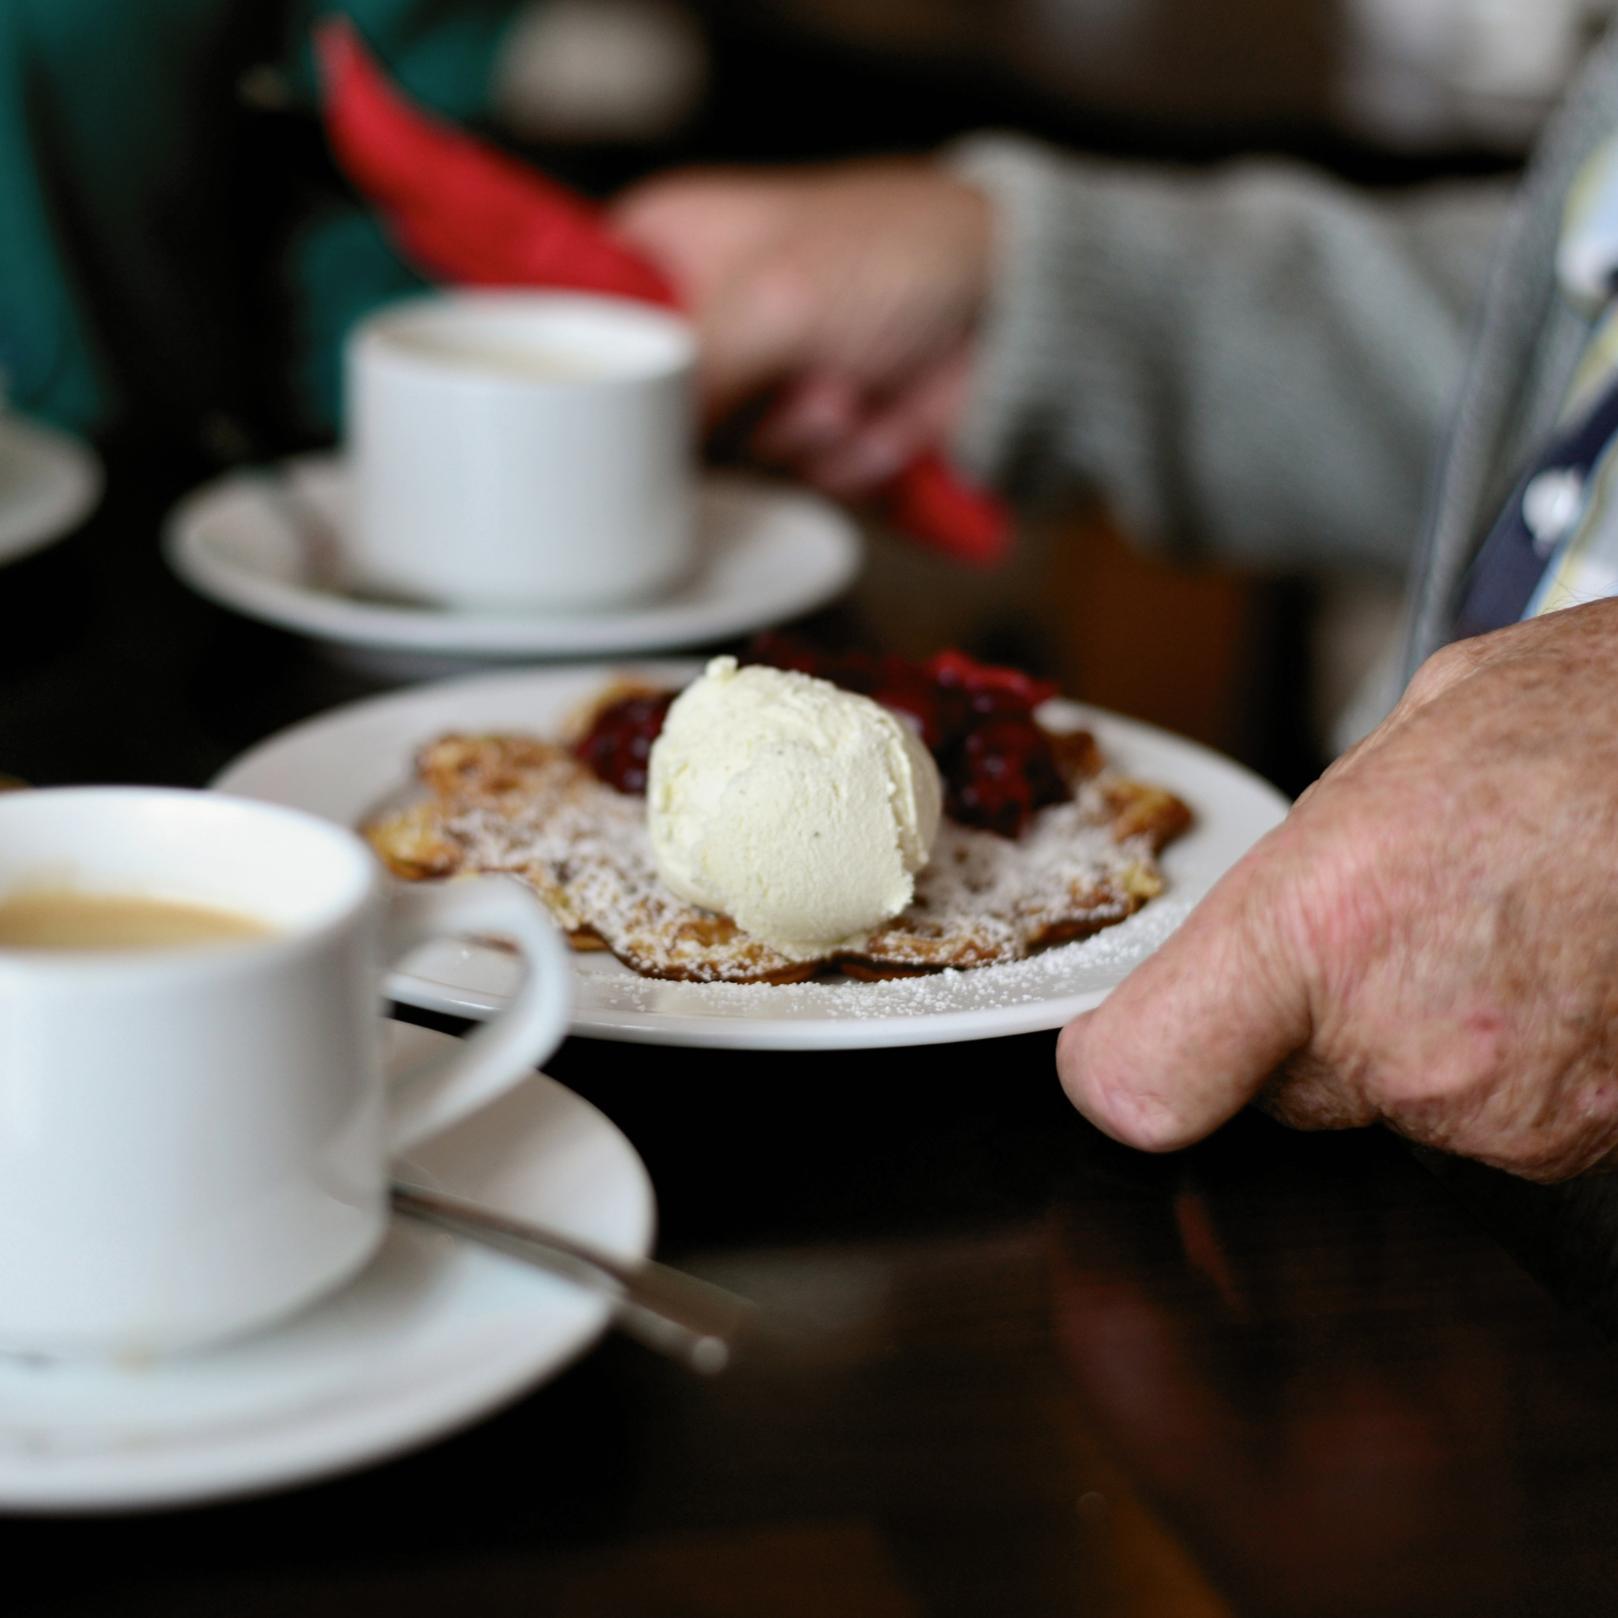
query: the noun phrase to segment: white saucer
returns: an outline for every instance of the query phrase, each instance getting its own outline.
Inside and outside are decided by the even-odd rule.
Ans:
[[[79,1512],[144,1509],[260,1492],[353,1469],[421,1445],[481,1418],[556,1372],[601,1332],[608,1316],[604,1301],[511,1260],[407,1221],[396,1220],[381,1252],[356,1283],[278,1329],[213,1352],[153,1364],[92,1366],[0,1359],[0,1510]],[[513,1092],[412,1155],[403,1176],[569,1231],[620,1254],[643,1257],[651,1247],[655,1203],[645,1168],[625,1138],[593,1106],[537,1074]],[[390,1023],[390,1063],[407,1064],[448,1035]]]
[[[1090,728],[1121,773],[1176,790],[1193,808],[1195,824],[1161,856],[1168,891],[1118,927],[1013,964],[887,982],[819,981],[780,986],[662,982],[641,978],[606,952],[577,955],[572,1030],[591,1037],[671,1045],[756,1049],[870,1048],[960,1041],[1055,1029],[1101,1002],[1132,968],[1158,947],[1220,876],[1287,813],[1287,802],[1276,789],[1228,759],[1153,727],[1067,702],[1053,702],[1047,715],[1057,726]],[[407,788],[411,758],[424,742],[447,731],[553,730],[617,670],[597,666],[548,668],[444,681],[343,706],[275,735],[243,755],[212,783],[217,789],[304,809],[354,827]],[[388,981],[388,992],[399,1001],[466,1017],[487,1016],[507,1002],[518,972],[508,954],[473,944],[445,940],[415,952]],[[674,661],[628,666],[621,672],[659,685],[682,686],[699,672],[697,663]]]
[[[809,612],[842,593],[859,571],[864,547],[853,522],[837,508],[812,495],[739,474],[706,476],[699,494],[700,561],[694,576],[672,593],[643,604],[567,616],[422,608],[367,600],[323,589],[313,580],[303,542],[262,473],[233,473],[189,495],[167,523],[166,553],[175,571],[197,592],[248,616],[314,637],[350,645],[453,656],[539,657],[640,652],[725,640]],[[336,457],[312,457],[288,464],[283,473],[340,537],[347,507],[346,469]]]
[[[95,506],[103,480],[99,462],[86,444],[71,435],[8,415],[0,415],[0,566],[41,549],[72,532]]]

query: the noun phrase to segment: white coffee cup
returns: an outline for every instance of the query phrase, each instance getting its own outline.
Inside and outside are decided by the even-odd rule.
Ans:
[[[359,589],[457,607],[562,611],[608,607],[648,598],[678,582],[694,560],[694,335],[675,315],[617,298],[535,292],[460,292],[413,299],[382,310],[358,325],[347,346],[347,412],[355,500],[345,559],[348,582]]]
[[[0,900],[36,890],[146,897],[228,910],[268,925],[266,936],[200,946],[129,951],[0,948],[0,1348],[58,1354],[147,1355],[197,1347],[271,1322],[338,1286],[366,1263],[387,1230],[388,1159],[508,1090],[551,1052],[566,1030],[572,972],[566,950],[537,900],[515,881],[493,878],[395,891],[358,836],[297,811],[206,793],[134,788],[75,788],[0,796]],[[515,938],[529,969],[511,1009],[449,1053],[386,1088],[381,1067],[381,975],[388,964],[427,938],[489,932]]]

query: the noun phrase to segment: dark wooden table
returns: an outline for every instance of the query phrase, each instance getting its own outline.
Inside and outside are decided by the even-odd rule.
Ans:
[[[663,1256],[753,1294],[786,1330],[723,1378],[704,1382],[615,1339],[517,1406],[432,1449],[353,1477],[257,1501],[129,1519],[0,1519],[6,1613],[134,1618],[467,1614],[471,1618],[960,1618],[1469,1617],[1611,1613],[1618,1605],[1618,1346],[1543,1289],[1444,1182],[1384,1135],[1298,1138],[1251,1117],[1181,1158],[1149,1160],[1105,1143],[1067,1108],[1054,1084],[1049,1036],[960,1046],[837,1056],[686,1052],[571,1040],[550,1069],[605,1110],[643,1153],[659,1191]],[[156,557],[157,523],[178,476],[151,465],[116,470],[110,503],[84,534],[1,574],[0,769],[43,783],[117,780],[198,783],[262,733],[372,685],[308,646],[213,611],[168,579]]]

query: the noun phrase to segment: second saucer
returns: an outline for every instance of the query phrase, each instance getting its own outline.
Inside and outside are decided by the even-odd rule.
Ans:
[[[327,537],[340,548],[350,519],[349,482],[344,463],[334,455],[301,458],[266,472],[235,472],[194,491],[170,514],[165,550],[173,570],[198,593],[246,615],[314,638],[354,646],[454,656],[527,658],[636,653],[709,643],[752,632],[814,610],[844,591],[860,571],[864,545],[851,519],[817,496],[739,474],[710,474],[698,486],[698,567],[683,584],[655,600],[597,611],[551,614],[439,608],[387,602],[344,593],[323,583],[319,543]]]

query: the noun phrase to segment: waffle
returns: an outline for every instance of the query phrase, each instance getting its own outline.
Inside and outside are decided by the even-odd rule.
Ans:
[[[664,887],[654,866],[643,801],[604,784],[561,743],[516,734],[446,735],[424,747],[416,761],[421,798],[373,820],[362,829],[393,873],[410,881],[486,873],[514,874],[535,890],[576,950],[607,950],[643,977],[696,982],[789,983],[830,971],[871,980],[1012,962],[1058,943],[1085,937],[1128,918],[1164,886],[1154,855],[1191,823],[1188,808],[1169,792],[1120,777],[1106,768],[1092,736],[1082,731],[1057,735],[1057,757],[1073,793],[1072,800],[1042,809],[1016,841],[945,820],[909,908],[859,945],[807,961],[787,958],[719,916],[685,903]]]

